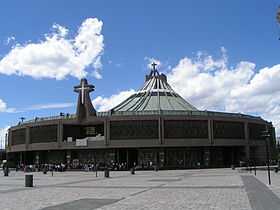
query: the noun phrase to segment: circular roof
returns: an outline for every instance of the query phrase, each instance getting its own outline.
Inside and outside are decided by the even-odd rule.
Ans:
[[[112,109],[113,113],[115,111],[154,111],[159,110],[180,111],[198,111],[195,107],[189,103],[173,90],[169,84],[168,84],[166,75],[157,73],[159,72],[154,68],[149,75],[146,76],[146,80],[142,88],[134,94],[118,105]]]

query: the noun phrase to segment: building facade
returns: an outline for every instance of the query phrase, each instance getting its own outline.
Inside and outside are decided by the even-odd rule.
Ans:
[[[74,87],[74,91],[78,93],[78,98],[76,114],[62,114],[56,117],[38,118],[20,123],[10,128],[8,134],[8,158],[15,163],[33,164],[54,163],[76,164],[81,163],[96,163],[106,165],[118,164],[123,163],[128,168],[136,165],[141,168],[148,168],[152,165],[156,165],[161,168],[193,168],[228,167],[233,164],[237,165],[241,162],[253,161],[257,164],[264,164],[266,155],[266,140],[263,136],[263,131],[267,130],[270,135],[268,139],[270,149],[275,150],[275,130],[272,124],[258,117],[236,113],[230,113],[206,111],[200,111],[185,100],[170,87],[164,74],[159,74],[154,65],[150,74],[146,76],[143,88],[112,109],[106,112],[97,112],[91,103],[90,92],[94,90],[94,86],[88,84],[86,79],[82,79],[79,86]]]

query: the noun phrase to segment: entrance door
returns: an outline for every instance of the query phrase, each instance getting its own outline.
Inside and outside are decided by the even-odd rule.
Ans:
[[[138,165],[138,150],[136,149],[129,149],[128,152],[128,168],[131,168],[137,165]]]
[[[127,162],[127,150],[125,149],[120,149],[119,148],[117,161],[119,164],[123,164]]]

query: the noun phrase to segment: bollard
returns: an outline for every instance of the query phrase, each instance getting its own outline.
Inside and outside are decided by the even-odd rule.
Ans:
[[[105,169],[104,172],[104,177],[109,178],[109,169]]]
[[[47,174],[47,169],[46,166],[43,170],[43,174]]]
[[[135,168],[133,166],[130,171],[133,176],[135,173]]]
[[[155,171],[157,172],[159,167],[158,166],[157,164],[155,167]]]
[[[279,171],[278,167],[275,167],[274,169],[275,173],[278,173],[278,169]]]
[[[33,175],[31,174],[27,174],[29,175],[25,175],[25,187],[33,187]]]
[[[2,171],[4,172],[4,176],[8,176],[9,174],[9,170],[10,169],[6,168]]]

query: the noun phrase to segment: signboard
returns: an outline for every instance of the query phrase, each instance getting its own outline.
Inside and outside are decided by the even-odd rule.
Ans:
[[[87,146],[87,138],[83,138],[85,139],[76,139],[76,146]]]
[[[99,133],[98,135],[97,135],[93,137],[88,137],[88,140],[91,141],[101,141],[105,140],[105,137],[100,135]]]
[[[67,137],[67,142],[72,142],[73,138],[71,137]]]

